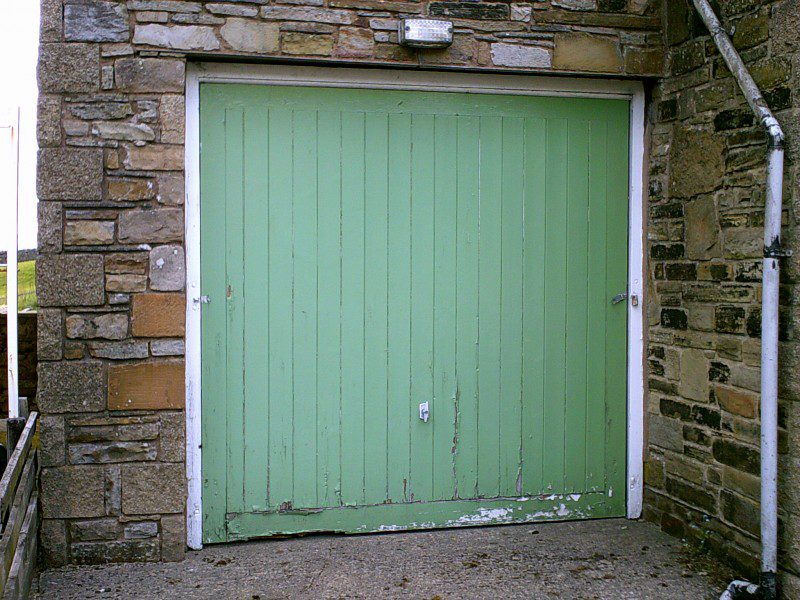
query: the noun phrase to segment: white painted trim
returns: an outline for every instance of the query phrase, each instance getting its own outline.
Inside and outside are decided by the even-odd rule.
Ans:
[[[629,518],[638,518],[641,514],[643,491],[643,317],[643,220],[644,94],[642,84],[638,81],[463,72],[442,72],[333,67],[215,63],[191,63],[187,65],[186,96],[186,250],[187,272],[186,347],[187,474],[189,484],[187,504],[187,527],[189,548],[202,548],[201,397],[201,339],[200,304],[192,301],[200,296],[200,194],[199,87],[202,82],[437,91],[476,93],[626,99],[631,101],[629,191],[629,293],[638,295],[640,305],[628,308],[628,466],[627,513]]]
[[[185,248],[187,281],[186,292],[185,370],[186,376],[186,470],[188,489],[186,510],[187,520],[187,545],[193,549],[202,549],[202,514],[201,423],[201,347],[200,260],[200,183],[199,80],[196,69],[187,68],[185,108],[186,115],[185,194]]]
[[[643,219],[644,189],[645,94],[642,85],[638,83],[638,88],[631,98],[630,106],[629,147],[629,264],[628,341],[628,373],[627,388],[628,392],[627,479],[627,516],[631,519],[640,518],[642,511],[643,497],[644,439],[644,329],[643,315],[646,304],[644,280],[644,223]],[[632,297],[638,298],[637,306],[633,306]]]

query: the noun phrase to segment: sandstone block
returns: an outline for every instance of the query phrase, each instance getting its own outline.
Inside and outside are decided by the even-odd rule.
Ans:
[[[714,394],[721,409],[732,414],[748,418],[753,418],[757,415],[758,395],[740,390],[721,386],[714,387]]]
[[[532,46],[505,43],[493,43],[491,46],[491,55],[493,64],[497,66],[541,68],[550,68],[552,61],[550,53],[546,48]]]
[[[173,340],[154,340],[150,342],[150,351],[153,356],[183,356],[185,353],[185,344],[183,340],[179,339]]]
[[[61,359],[62,353],[62,314],[60,309],[55,309],[39,308],[37,318],[37,355],[39,360],[57,360]]]
[[[37,298],[40,306],[94,306],[104,303],[104,289],[103,256],[97,255],[69,254],[71,255],[47,255],[38,257],[36,275]]]
[[[131,253],[112,253],[103,255],[105,259],[104,268],[106,273],[121,274],[132,274],[145,275],[147,267],[148,254],[139,252]]]
[[[115,61],[115,81],[117,89],[122,92],[139,93],[170,92],[182,92],[185,78],[185,65],[183,61],[174,59],[150,58],[123,58]]]
[[[681,366],[681,377],[679,385],[679,393],[685,398],[702,402],[708,402],[709,398],[708,391],[708,373],[709,365],[707,359],[702,351],[697,349],[685,349],[682,354],[680,362]]]
[[[699,259],[703,260],[722,256],[722,245],[720,241],[720,227],[715,203],[712,196],[705,196],[685,204],[686,224],[685,236],[687,257],[691,259]]]
[[[620,71],[622,67],[622,62],[618,39],[606,36],[590,35],[579,33],[564,33],[555,35],[555,48],[553,58],[553,68],[568,71],[585,71],[614,73]]]
[[[327,56],[331,54],[334,42],[332,35],[295,32],[285,32],[282,37],[282,50],[284,54],[303,55],[310,55]]]
[[[184,294],[170,293],[134,294],[132,313],[132,332],[135,337],[182,337],[185,332],[185,317],[186,303]]]
[[[37,182],[37,193],[39,200],[102,200],[103,150],[88,148],[41,148],[38,155]]]
[[[797,0],[788,0],[775,5],[774,10],[770,24],[771,30],[770,36],[773,54],[780,55],[796,54],[800,49],[800,6]]]
[[[110,365],[108,371],[108,410],[150,410],[183,408],[185,396],[184,388],[185,382],[183,361],[161,361],[122,365]]]
[[[148,200],[154,198],[156,194],[155,186],[153,181],[149,179],[139,178],[109,178],[107,182],[107,195],[109,200],[122,201],[135,201]]]
[[[669,190],[672,197],[686,198],[713,191],[721,186],[725,169],[724,157],[725,151],[723,138],[708,131],[681,126],[676,128],[670,148],[670,169]]]
[[[168,562],[180,561],[184,559],[186,548],[186,520],[183,514],[165,516],[161,518],[162,560]]]
[[[510,10],[508,4],[502,3],[496,3],[480,2],[476,3],[468,2],[431,2],[429,5],[429,14],[432,16],[437,16],[458,18],[474,20],[504,20],[509,18]]]
[[[128,17],[127,9],[124,4],[104,1],[95,1],[88,3],[67,3],[64,7],[64,36],[67,41],[115,42],[120,42],[129,40]]]
[[[126,166],[132,170],[160,171],[165,170],[182,170],[184,165],[184,156],[183,147],[178,145],[150,145],[128,149],[125,161]]]
[[[279,48],[279,26],[274,23],[264,23],[249,19],[235,18],[228,18],[220,30],[220,35],[230,47],[237,51],[256,53],[276,53]]]
[[[104,516],[104,477],[102,468],[85,466],[64,466],[44,469],[41,475],[41,503],[44,518],[87,518]]]
[[[147,358],[148,354],[148,346],[146,342],[127,340],[116,342],[99,342],[90,344],[89,349],[90,355],[95,358],[102,358],[116,360],[139,359]]]
[[[169,245],[167,246],[159,246],[151,250],[149,259],[150,265],[149,275],[151,289],[159,291],[179,291],[183,289],[186,280],[184,248],[179,245]]]
[[[68,448],[68,455],[70,464],[99,464],[152,461],[156,458],[157,448],[154,443],[143,441],[117,441],[119,442],[70,444]]]
[[[597,0],[553,0],[552,5],[568,10],[581,11],[597,10]]]
[[[68,110],[71,115],[79,119],[88,120],[111,120],[122,119],[133,115],[133,109],[129,101],[117,100],[100,100],[72,103],[68,104]]]
[[[91,520],[75,521],[70,523],[70,536],[72,542],[79,542],[105,540],[113,540],[117,538],[118,534],[118,520],[109,518],[103,518]]]
[[[186,427],[185,412],[162,412],[160,416],[161,421],[161,433],[159,441],[160,449],[159,460],[165,462],[181,462],[185,460],[186,454],[185,435]]]
[[[142,465],[126,465],[122,467],[122,508],[124,513],[128,515],[148,514],[183,513],[186,481],[184,468],[182,464],[144,464]]]
[[[113,140],[136,141],[151,141],[155,139],[155,134],[152,128],[146,124],[123,123],[119,122],[98,122],[93,124],[91,129],[92,135],[97,136],[103,139]]]
[[[338,40],[333,54],[338,57],[363,58],[367,58],[371,57],[374,51],[374,34],[370,29],[353,27],[342,27],[339,31]]]
[[[114,293],[126,293],[141,292],[146,290],[147,278],[145,275],[130,274],[107,274],[105,287],[106,291]]]
[[[220,44],[211,27],[199,25],[185,25],[171,26],[156,24],[136,25],[134,32],[133,43],[166,48],[184,50],[215,50],[219,48]]]
[[[107,417],[103,416],[74,418],[70,420],[70,427],[67,440],[71,442],[92,443],[98,442],[155,440],[158,436],[159,430],[159,422],[158,417],[148,415],[146,416],[137,416]]]
[[[38,389],[37,400],[42,413],[90,412],[103,410],[105,406],[106,382],[105,366],[97,361],[79,362],[68,362],[41,362],[38,366]]]
[[[288,21],[298,21],[346,25],[353,24],[355,14],[345,10],[336,10],[321,8],[293,7],[271,6],[266,6],[261,8],[261,16],[266,19]]]
[[[258,15],[259,9],[252,6],[243,6],[239,4],[227,3],[220,3],[214,2],[205,5],[206,9],[213,14],[218,15],[245,17],[255,17]]]
[[[158,533],[158,523],[151,521],[144,521],[142,522],[136,522],[126,525],[124,529],[124,535],[125,539],[144,539],[156,537]]]
[[[75,221],[67,221],[64,230],[64,244],[69,246],[96,245],[105,245],[113,243],[114,239],[115,223],[111,221],[77,220]]]
[[[183,235],[183,211],[179,209],[167,208],[136,210],[126,211],[120,214],[118,222],[118,238],[121,243],[146,243],[153,244],[180,241]]]
[[[161,99],[160,108],[161,142],[168,143],[183,144],[185,135],[185,103],[183,95],[164,95]]]
[[[75,543],[71,545],[72,559],[77,564],[96,564],[157,561],[159,557],[159,548],[156,540],[118,540],[112,541]]]
[[[39,50],[38,73],[39,88],[41,92],[62,93],[74,93],[98,91],[100,86],[99,48],[96,44],[82,43],[49,43],[41,45]]]
[[[182,173],[161,172],[157,174],[158,192],[156,198],[159,204],[176,206],[184,204],[184,177]]]
[[[202,6],[199,2],[195,2],[180,0],[129,0],[127,4],[130,10],[159,11],[179,13],[200,13]]]
[[[98,339],[121,340],[128,336],[128,316],[123,313],[108,313],[106,314],[69,314],[66,319],[66,333],[68,338],[77,339]]]

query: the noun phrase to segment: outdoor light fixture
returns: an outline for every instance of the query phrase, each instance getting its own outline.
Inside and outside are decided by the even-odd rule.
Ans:
[[[439,48],[446,47],[452,44],[453,40],[453,24],[449,21],[426,19],[403,19],[399,21],[398,29],[399,41],[401,45],[412,47],[425,48]]]

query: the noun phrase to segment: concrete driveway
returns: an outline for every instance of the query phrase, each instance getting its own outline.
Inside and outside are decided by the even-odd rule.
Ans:
[[[408,598],[433,600],[518,598],[533,599],[667,599],[696,600],[718,598],[728,573],[707,573],[679,542],[649,524],[615,519],[607,520],[357,536],[314,536],[209,547],[189,554],[183,563],[69,567],[42,572],[36,598],[57,600],[106,598],[211,599],[264,600],[271,599]]]

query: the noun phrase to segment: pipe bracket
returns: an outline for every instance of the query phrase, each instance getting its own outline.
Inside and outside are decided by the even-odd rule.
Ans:
[[[772,243],[768,246],[764,246],[764,258],[773,258],[778,259],[791,257],[793,254],[792,250],[781,246],[780,238],[775,237]]]

